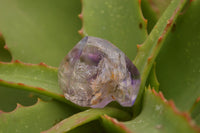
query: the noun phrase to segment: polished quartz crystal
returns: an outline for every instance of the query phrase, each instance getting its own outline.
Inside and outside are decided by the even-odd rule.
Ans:
[[[88,36],[90,37],[85,37],[69,52],[60,65],[58,74],[59,80],[59,84],[64,93],[65,98],[76,104],[86,107],[102,108],[112,101],[116,101],[123,106],[131,106],[133,105],[138,93],[140,85],[140,77],[139,72],[135,66],[127,57],[122,51],[108,41],[98,38]]]

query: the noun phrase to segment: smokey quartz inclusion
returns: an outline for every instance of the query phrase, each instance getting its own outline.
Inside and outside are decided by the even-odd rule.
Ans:
[[[76,104],[86,107],[102,108],[112,101],[116,101],[123,106],[131,106],[133,105],[138,93],[140,85],[140,77],[139,72],[135,66],[127,57],[122,51],[108,41],[98,38],[89,36],[83,38],[67,55],[63,60],[59,67],[58,76],[59,80],[59,84],[64,93],[65,98]]]

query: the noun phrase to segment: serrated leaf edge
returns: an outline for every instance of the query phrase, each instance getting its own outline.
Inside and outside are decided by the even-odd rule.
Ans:
[[[80,126],[98,119],[101,118],[102,115],[106,114],[117,117],[120,119],[130,119],[130,114],[122,110],[120,110],[116,108],[108,107],[106,107],[102,109],[98,109],[92,108],[87,110],[73,115],[70,117],[69,117],[58,123],[49,129],[45,131],[41,132],[43,133],[47,133],[62,132],[67,132],[72,130]],[[76,122],[71,125],[67,125],[66,127],[66,122],[67,124],[72,121],[75,120]],[[84,115],[86,113],[87,115]],[[84,116],[82,116],[83,114]],[[121,115],[118,115],[119,114]]]
[[[80,18],[81,22],[82,25],[80,30],[78,32],[80,36],[81,34],[81,37],[87,36],[86,35],[84,31],[84,26],[83,22],[84,24],[83,17],[83,0],[81,0],[81,13],[77,16]]]
[[[101,119],[106,119],[111,122],[115,125],[117,126],[125,132],[127,133],[131,133],[131,131],[122,123],[118,121],[118,120],[107,115],[103,115],[102,117],[101,115]]]
[[[179,108],[177,108],[172,100],[169,100],[169,101],[166,99],[161,91],[157,92],[153,89],[149,88],[151,87],[149,86],[147,91],[149,91],[155,95],[157,97],[158,97],[167,105],[172,109],[174,113],[180,116],[185,119],[191,128],[196,131],[200,133],[200,127],[193,121],[188,112],[182,112],[177,109]],[[105,115],[102,117],[110,121],[115,125],[123,129],[124,129],[125,125],[121,122],[120,122],[117,120],[111,117],[107,116],[105,118]],[[131,131],[127,130],[128,133],[131,133],[129,132]]]
[[[140,8],[139,12],[141,16],[143,21],[144,21],[146,31],[145,29],[145,31],[148,36],[147,27],[148,20],[143,16],[141,4],[141,0],[138,0],[139,6],[139,10]]]
[[[68,104],[68,105],[81,110],[85,110],[87,108],[79,106],[66,99],[65,99],[64,95],[60,94],[58,94],[48,91],[43,88],[39,87],[30,86],[23,83],[16,83],[7,81],[0,79],[0,85],[2,85],[8,87],[14,87],[16,88],[17,86],[17,89],[22,90],[33,92],[44,95],[44,96],[48,96],[54,99],[64,103]]]
[[[182,9],[184,6],[186,2],[186,0],[178,0],[173,0],[166,10],[165,12],[171,11],[172,10],[171,7],[174,7],[173,12],[169,12],[171,13],[169,14],[164,13],[161,18],[160,18],[143,44],[139,45],[137,45],[138,51],[136,56],[133,62],[139,70],[141,75],[141,83],[140,88],[136,101],[134,105],[135,108],[138,108],[136,111],[135,109],[133,114],[138,115],[141,109],[139,108],[140,104],[144,90],[146,81],[153,64],[162,46],[163,42],[164,38],[165,39],[169,32],[172,27],[172,25],[176,19],[179,14],[178,14]],[[159,27],[162,29],[158,31],[157,28],[157,27]],[[175,1],[175,5],[174,3]]]
[[[21,64],[27,66],[34,66],[45,67],[49,69],[51,69],[55,71],[59,70],[55,67],[51,66],[50,66],[42,62],[38,64],[25,63],[19,60],[13,60],[10,62],[1,62],[0,60],[0,64]]]
[[[153,89],[147,89],[154,94],[154,95],[158,97],[173,110],[174,113],[180,116],[186,120],[192,129],[193,129],[198,132],[200,132],[200,127],[197,125],[196,124],[192,119],[189,113],[187,112],[181,112],[176,106],[173,100],[166,100],[162,92],[160,90],[158,93]]]
[[[40,87],[27,85],[23,83],[17,83],[8,81],[1,79],[0,80],[0,84],[7,87],[16,87],[21,90],[29,91],[33,92],[47,96],[51,97],[52,98],[61,102],[67,103],[69,105],[73,107],[77,108],[81,110],[86,110],[87,108],[79,106],[66,99],[65,98],[63,94],[59,94],[52,92],[48,91],[45,89]],[[26,66],[33,66],[44,67],[48,69],[50,69],[54,71],[57,71],[57,68],[55,67],[49,66],[44,63],[35,64],[25,63],[22,62],[18,60],[13,61],[8,63],[6,62],[0,62],[0,66],[2,64],[10,65],[15,64],[20,64]]]
[[[0,118],[2,114],[10,114],[15,112],[20,108],[28,108],[33,106],[41,102],[46,102],[44,101],[39,98],[38,98],[36,103],[32,104],[34,105],[24,106],[18,103],[17,104],[16,108],[9,112],[5,112],[1,110],[0,111]]]

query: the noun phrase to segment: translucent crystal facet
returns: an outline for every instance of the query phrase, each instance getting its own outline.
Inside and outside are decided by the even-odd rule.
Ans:
[[[97,108],[101,108],[105,106],[112,101],[117,101],[123,106],[131,106],[133,105],[138,93],[140,85],[140,77],[139,72],[133,64],[122,51],[108,41],[98,38],[89,36],[84,38],[69,52],[60,65],[58,74],[59,80],[59,84],[64,93],[65,98],[69,100],[78,105],[83,106]]]

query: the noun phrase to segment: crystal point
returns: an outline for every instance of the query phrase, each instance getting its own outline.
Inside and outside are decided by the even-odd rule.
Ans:
[[[123,106],[131,106],[133,105],[138,93],[140,85],[140,76],[139,72],[135,66],[122,51],[108,41],[98,38],[88,36],[90,37],[85,37],[69,52],[60,65],[58,75],[59,80],[59,84],[64,93],[65,98],[80,106],[98,108],[102,108],[112,101],[117,101]]]

